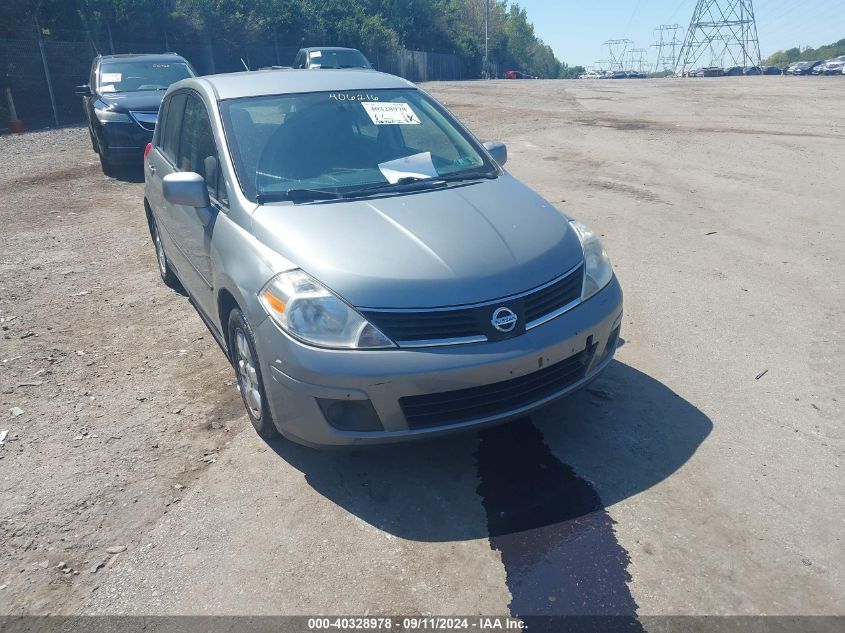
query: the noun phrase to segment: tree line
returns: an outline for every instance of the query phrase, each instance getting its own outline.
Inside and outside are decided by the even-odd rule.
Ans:
[[[469,75],[481,75],[485,45],[485,15],[487,0],[3,0],[0,4],[0,37],[20,38],[36,29],[54,39],[78,39],[81,32],[98,42],[113,40],[140,41],[159,39],[176,41],[187,38],[208,38],[232,46],[267,43],[283,46],[326,45],[351,46],[371,53],[401,48],[455,54],[462,59]],[[546,78],[573,77],[584,71],[582,67],[570,67],[558,60],[550,47],[538,38],[524,8],[506,0],[489,0],[489,58],[497,64],[500,72],[513,69]]]
[[[783,66],[800,61],[807,61],[826,60],[835,57],[845,55],[845,39],[842,39],[837,42],[820,47],[816,49],[809,47],[801,48],[797,47],[789,49],[785,51],[777,51],[768,57],[765,64],[775,66]]]

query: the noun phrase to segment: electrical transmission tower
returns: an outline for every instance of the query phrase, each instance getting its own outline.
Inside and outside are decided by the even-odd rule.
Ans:
[[[671,25],[661,25],[654,30],[659,33],[659,41],[651,46],[658,49],[655,69],[654,73],[663,72],[669,72],[673,71],[677,57],[677,49],[681,43],[678,37],[678,33],[681,29],[681,26],[677,24]]]
[[[602,45],[608,47],[608,53],[610,64],[610,70],[615,71],[624,71],[625,55],[629,46],[634,43],[628,39],[617,39],[615,40],[608,40]]]
[[[644,56],[647,51],[644,49],[631,49],[629,52],[629,68],[631,71],[635,71],[639,73],[643,73],[643,69],[645,62]]]
[[[676,69],[682,74],[689,68],[697,65],[709,50],[709,66],[758,66],[762,63],[752,0],[698,0],[682,47],[676,62]]]

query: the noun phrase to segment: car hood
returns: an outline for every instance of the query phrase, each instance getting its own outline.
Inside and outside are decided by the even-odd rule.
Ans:
[[[138,111],[155,112],[159,110],[165,91],[142,91],[111,93],[103,93],[99,95],[99,100],[112,110],[120,112]]]
[[[311,204],[259,206],[253,215],[253,229],[257,238],[357,307],[405,308],[449,306],[481,302],[525,291],[549,281],[580,263],[584,259],[580,242],[565,215],[507,173],[497,179],[438,190],[362,200]]]

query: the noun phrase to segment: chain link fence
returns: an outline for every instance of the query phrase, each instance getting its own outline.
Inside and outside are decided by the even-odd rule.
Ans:
[[[7,87],[11,93],[18,119],[22,120],[27,129],[77,124],[85,122],[80,99],[74,92],[75,86],[87,83],[92,61],[97,54],[175,52],[188,59],[200,74],[224,73],[244,70],[245,65],[251,69],[272,66],[291,66],[299,48],[276,44],[268,45],[243,46],[235,49],[214,42],[193,40],[164,42],[108,41],[98,50],[92,41],[58,41],[42,39],[0,39],[0,129],[6,129],[11,115],[6,97]],[[392,51],[370,51],[368,57],[377,70],[401,76],[415,82],[464,79],[466,75],[461,59],[457,55],[399,49]]]

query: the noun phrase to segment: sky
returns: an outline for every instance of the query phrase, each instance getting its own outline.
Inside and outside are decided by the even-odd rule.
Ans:
[[[679,24],[687,29],[697,0],[513,0],[527,10],[529,20],[533,23],[537,35],[552,47],[558,59],[570,65],[593,66],[595,61],[608,58],[607,47],[601,46],[606,40],[627,38],[634,41],[635,48],[647,49],[647,60],[653,64],[656,60],[657,49],[650,46],[657,41],[656,27],[662,24]],[[845,38],[845,0],[753,0],[762,57],[764,59],[774,52],[798,46],[818,47]]]

